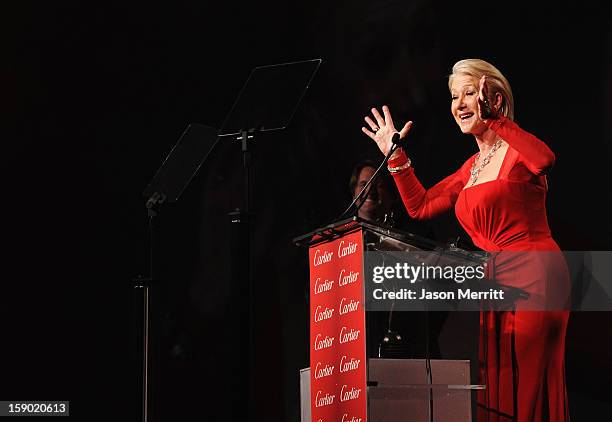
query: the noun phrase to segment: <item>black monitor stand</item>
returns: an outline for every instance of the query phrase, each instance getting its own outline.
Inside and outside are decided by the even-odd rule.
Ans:
[[[253,415],[253,403],[251,399],[254,387],[252,374],[254,349],[253,342],[253,290],[250,258],[251,254],[250,235],[251,197],[250,170],[253,159],[249,145],[257,139],[265,139],[266,132],[283,130],[288,126],[321,63],[320,59],[311,60],[257,67],[252,70],[225,120],[219,133],[219,137],[240,141],[244,176],[242,208],[238,208],[229,214],[231,223],[234,224],[232,244],[232,282],[236,286],[242,286],[243,296],[242,306],[239,305],[240,325],[248,328],[248,336],[241,347],[241,371],[248,379],[236,396],[238,404],[242,404],[247,419]]]
[[[140,322],[140,356],[139,368],[141,375],[142,421],[148,422],[150,415],[150,379],[151,375],[150,366],[151,356],[150,352],[151,312],[152,287],[157,280],[156,261],[156,229],[155,218],[158,214],[163,204],[177,201],[199,169],[206,161],[217,144],[218,140],[218,130],[208,126],[193,123],[188,125],[173,148],[164,161],[153,178],[143,192],[149,223],[149,277],[141,277],[134,280],[134,287],[137,291],[140,298],[142,318]]]

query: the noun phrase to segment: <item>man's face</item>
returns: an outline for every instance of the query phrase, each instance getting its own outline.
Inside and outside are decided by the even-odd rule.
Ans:
[[[383,183],[379,180],[376,185],[371,187],[368,195],[358,213],[359,217],[374,221],[378,218],[383,216],[389,205],[389,195],[385,188]],[[374,168],[367,166],[360,171],[352,198],[354,198],[358,195],[375,172]]]

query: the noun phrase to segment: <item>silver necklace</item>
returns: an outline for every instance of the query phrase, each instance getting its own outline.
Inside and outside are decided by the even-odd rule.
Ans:
[[[495,153],[502,143],[502,139],[501,138],[497,140],[488,153],[483,159],[480,165],[477,168],[476,165],[480,157],[480,153],[479,152],[474,162],[470,171],[471,177],[471,182],[469,186],[473,186],[478,179],[480,171],[489,163],[491,158]]]

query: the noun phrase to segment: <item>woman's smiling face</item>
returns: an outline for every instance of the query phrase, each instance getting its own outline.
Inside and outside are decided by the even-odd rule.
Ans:
[[[485,127],[478,114],[478,80],[471,76],[467,75],[456,75],[453,79],[451,85],[451,112],[462,132],[466,134],[477,134],[483,131]]]

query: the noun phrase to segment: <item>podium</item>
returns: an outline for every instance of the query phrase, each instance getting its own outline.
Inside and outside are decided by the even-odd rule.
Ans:
[[[486,386],[470,384],[470,361],[431,360],[428,355],[421,359],[385,359],[380,357],[381,345],[393,335],[391,331],[382,339],[371,338],[365,276],[366,268],[366,253],[385,251],[395,253],[408,252],[436,257],[436,263],[443,262],[448,265],[487,266],[487,252],[469,252],[452,246],[442,245],[416,235],[381,226],[354,217],[321,228],[294,239],[294,244],[309,248],[310,277],[310,367],[301,371],[302,421],[420,421],[435,420],[472,421],[471,393]]]

